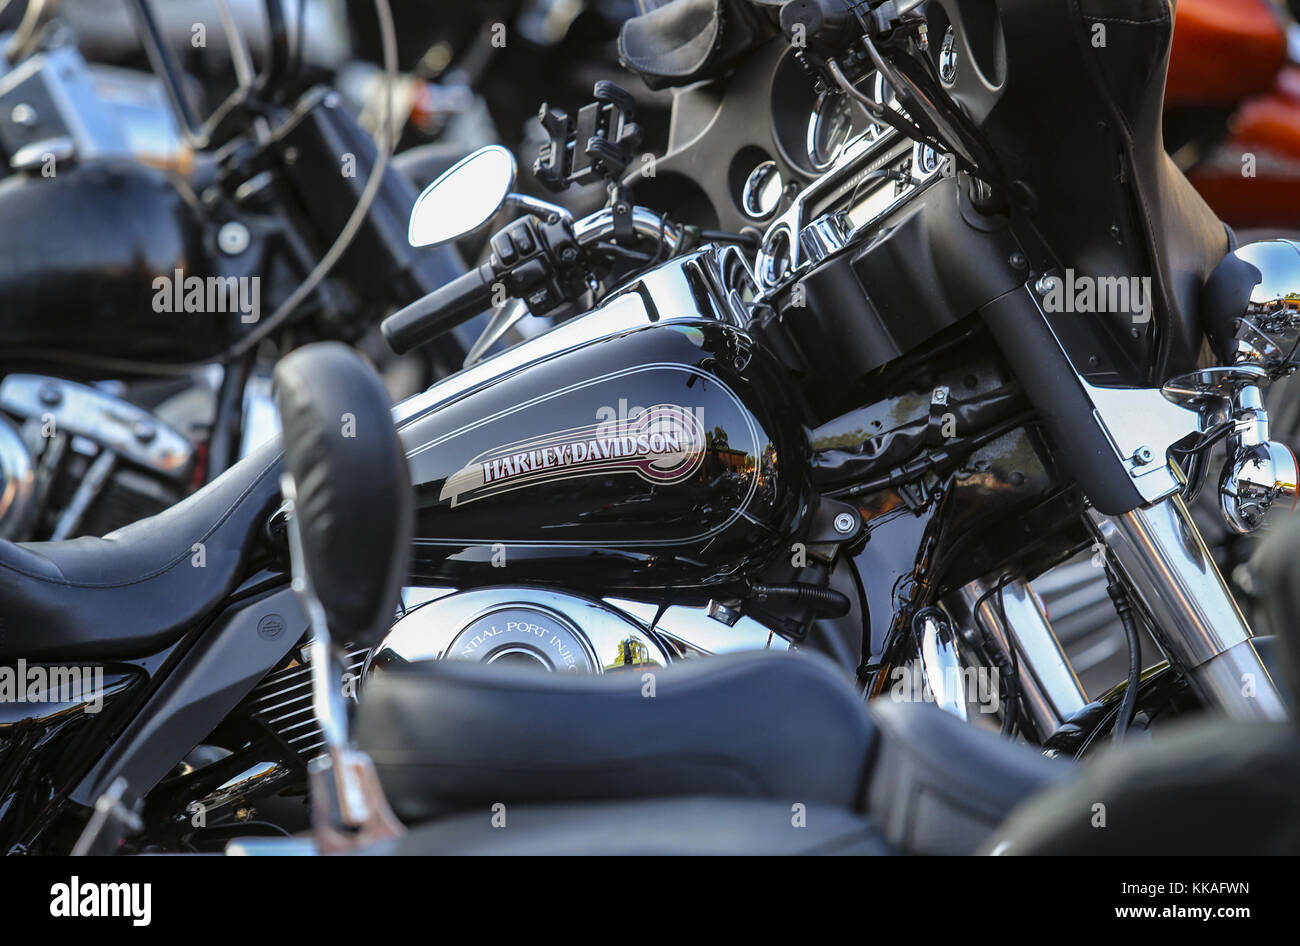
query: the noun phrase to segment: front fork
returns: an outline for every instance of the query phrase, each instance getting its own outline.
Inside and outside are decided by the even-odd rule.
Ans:
[[[1285,706],[1253,643],[1251,629],[1219,571],[1181,497],[1176,494],[1117,516],[1107,516],[1091,510],[1088,517],[1098,538],[1108,548],[1138,606],[1144,612],[1156,641],[1206,704],[1217,707],[1234,719],[1273,720],[1286,718]]]

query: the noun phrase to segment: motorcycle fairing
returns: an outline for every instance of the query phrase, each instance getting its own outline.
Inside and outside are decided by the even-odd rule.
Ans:
[[[933,0],[927,6],[930,37],[941,37],[953,26],[959,63],[949,91],[987,138],[1001,160],[1019,219],[1041,237],[1058,265],[1092,277],[1151,278],[1155,317],[1141,325],[1126,312],[1090,317],[1111,340],[1070,351],[1080,373],[1103,383],[1151,385],[1195,367],[1202,341],[1199,294],[1205,279],[1229,249],[1224,226],[1165,154],[1161,123],[1164,83],[1173,29],[1172,0],[1065,0],[1056,4],[1027,0]],[[930,54],[937,57],[941,43],[931,42]]]

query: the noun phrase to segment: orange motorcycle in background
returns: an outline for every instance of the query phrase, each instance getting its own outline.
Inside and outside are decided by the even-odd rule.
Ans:
[[[1216,213],[1237,230],[1243,243],[1253,238],[1242,230],[1267,229],[1270,235],[1300,234],[1300,63],[1288,53],[1288,29],[1300,4],[1292,0],[1292,11],[1274,0],[1179,0],[1165,99],[1165,140],[1172,156]]]

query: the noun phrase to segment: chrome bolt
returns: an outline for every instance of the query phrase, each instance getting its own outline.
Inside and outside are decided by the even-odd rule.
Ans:
[[[856,528],[856,520],[854,516],[846,512],[836,515],[833,523],[835,531],[841,534],[847,534],[853,532]]]
[[[251,235],[247,227],[241,223],[234,221],[223,224],[219,230],[217,240],[220,250],[227,255],[239,255],[247,249],[251,241]]]
[[[47,382],[41,386],[38,392],[38,397],[42,405],[49,407],[53,407],[59,405],[63,399],[63,394],[58,385],[52,382]]]
[[[36,125],[39,117],[37,112],[29,103],[19,103],[13,107],[10,114],[10,118],[13,123],[20,126],[30,128]]]
[[[1154,453],[1150,447],[1145,445],[1138,448],[1133,455],[1133,459],[1137,465],[1148,465],[1154,460]]]
[[[1057,287],[1056,277],[1045,274],[1037,280],[1035,287],[1036,291],[1041,295],[1046,296]]]

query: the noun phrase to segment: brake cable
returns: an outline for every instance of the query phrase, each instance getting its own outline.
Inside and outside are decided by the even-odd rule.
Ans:
[[[1003,700],[1007,707],[1001,723],[1000,732],[1003,737],[1012,737],[1019,727],[1020,701],[1018,656],[1005,610],[1003,592],[1007,584],[1014,580],[1014,575],[1005,574],[979,597],[971,609],[972,616],[978,626],[985,631],[986,643],[989,655],[996,664],[1005,681]],[[984,628],[979,619],[979,610],[988,599],[996,593],[999,615],[1007,642],[1007,652],[1003,651],[995,637]]]
[[[1119,706],[1114,726],[1113,740],[1117,745],[1123,741],[1135,715],[1141,672],[1141,642],[1128,594],[1108,563],[1106,569],[1108,593],[1125,632],[1129,655],[1129,664],[1124,693]]]

